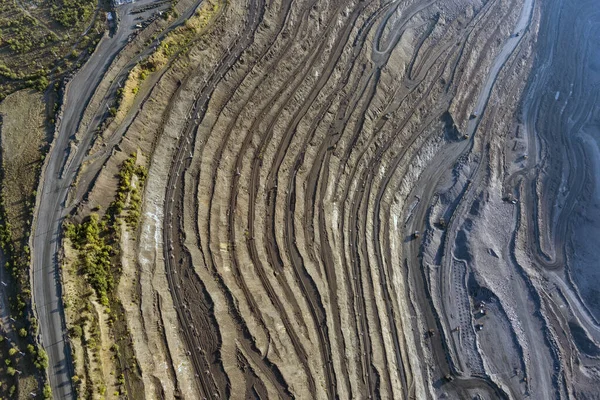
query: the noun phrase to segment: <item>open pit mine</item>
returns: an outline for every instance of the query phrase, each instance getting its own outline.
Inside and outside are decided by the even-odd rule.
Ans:
[[[81,68],[62,80],[54,136],[39,177],[31,241],[33,306],[39,323],[39,341],[49,355],[47,378],[55,399],[541,399],[600,399],[600,102],[600,8],[596,0],[141,0],[114,5],[106,15],[106,33]]]

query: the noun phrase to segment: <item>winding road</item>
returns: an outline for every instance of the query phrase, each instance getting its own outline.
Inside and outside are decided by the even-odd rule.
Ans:
[[[32,259],[33,267],[32,275],[33,301],[40,328],[40,341],[49,357],[48,378],[55,399],[71,399],[75,396],[71,382],[73,373],[70,348],[68,342],[62,298],[60,267],[58,256],[62,234],[62,224],[66,215],[74,205],[66,203],[69,190],[94,138],[94,129],[104,116],[104,106],[96,113],[94,121],[78,145],[67,166],[72,139],[77,131],[84,111],[112,61],[128,42],[129,35],[135,31],[134,15],[128,13],[131,9],[151,0],[125,4],[118,9],[121,19],[116,33],[112,36],[105,35],[99,43],[94,53],[67,85],[64,93],[63,115],[58,122],[59,129],[47,155],[40,182],[40,188],[34,218]],[[200,2],[200,0],[169,27],[170,30],[179,25],[192,14]]]

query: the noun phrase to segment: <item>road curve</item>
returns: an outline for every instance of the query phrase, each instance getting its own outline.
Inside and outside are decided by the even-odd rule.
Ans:
[[[60,127],[48,155],[39,193],[39,205],[35,213],[33,244],[33,298],[40,328],[41,342],[48,354],[49,362],[48,376],[54,397],[61,399],[75,398],[71,382],[72,370],[70,352],[67,342],[66,329],[62,300],[61,283],[57,255],[61,239],[61,229],[68,191],[79,165],[75,160],[63,175],[62,170],[69,154],[70,140],[77,130],[81,116],[95,89],[101,80],[104,72],[116,54],[127,42],[126,30],[120,27],[118,32],[112,38],[105,36],[100,42],[95,52],[67,86],[63,108],[64,114],[60,122]],[[77,152],[80,160],[86,149],[79,148]]]
[[[92,142],[94,134],[93,127],[88,129],[67,166],[71,142],[78,129],[83,113],[107,69],[115,57],[127,44],[129,36],[134,30],[133,16],[128,13],[134,5],[139,6],[142,1],[123,5],[118,11],[122,16],[117,32],[112,36],[105,35],[99,43],[94,53],[66,86],[63,107],[64,113],[58,123],[59,127],[46,159],[40,182],[37,205],[34,215],[32,250],[32,272],[33,302],[40,328],[40,343],[47,352],[49,361],[48,376],[54,399],[72,399],[75,395],[71,382],[73,372],[62,300],[60,269],[57,256],[61,240],[62,223],[71,205],[66,204],[67,195],[82,162]],[[198,7],[199,0],[168,28],[172,29],[181,24]],[[95,122],[98,122],[104,110],[97,111]]]

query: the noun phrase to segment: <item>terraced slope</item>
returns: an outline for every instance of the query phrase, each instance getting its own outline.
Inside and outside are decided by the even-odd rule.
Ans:
[[[170,58],[138,82],[134,98],[97,140],[83,167],[73,199],[86,198],[77,213],[84,218],[96,204],[107,205],[119,166],[132,152],[148,170],[138,226],[120,228],[119,290],[147,398],[390,398],[563,398],[594,395],[597,355],[583,356],[572,343],[594,353],[597,324],[562,265],[567,259],[568,213],[552,211],[558,190],[554,159],[578,172],[576,146],[558,150],[569,139],[549,128],[563,122],[576,132],[592,118],[595,100],[584,110],[573,104],[574,117],[539,122],[550,107],[544,99],[545,86],[562,66],[552,63],[559,51],[565,61],[589,45],[559,47],[553,37],[591,36],[595,25],[574,23],[594,2],[578,4],[569,0],[408,1],[260,0],[222,1],[203,1],[194,20],[185,23],[191,34],[173,53],[167,51],[168,36],[159,36],[154,46]],[[579,82],[580,91],[592,100],[595,92]],[[579,191],[574,185],[564,208]],[[574,81],[579,72],[564,66]]]
[[[451,164],[469,144],[447,127],[450,107],[458,120],[465,120],[490,71],[486,70],[501,48],[502,28],[506,31],[515,23],[522,5],[490,2],[477,10],[467,3],[401,5],[314,3],[283,4],[279,14],[263,4],[253,5],[244,25],[198,88],[174,152],[164,201],[164,264],[191,357],[206,397],[213,393],[236,398],[252,391],[271,397],[345,398],[363,395],[397,398],[425,395],[428,376],[422,374],[424,357],[438,357],[448,372],[443,352],[421,347],[422,336],[412,329],[407,269],[409,250],[401,244],[410,236],[401,210],[389,211],[409,202],[408,185],[437,151],[448,151]],[[486,378],[466,380],[467,386],[493,391],[499,389]],[[492,32],[484,28],[500,15],[505,25]],[[470,79],[469,92],[460,92],[460,83]],[[414,292],[414,300],[423,299],[423,292]],[[477,50],[485,45],[490,50],[483,54]],[[412,274],[421,273],[415,263]]]

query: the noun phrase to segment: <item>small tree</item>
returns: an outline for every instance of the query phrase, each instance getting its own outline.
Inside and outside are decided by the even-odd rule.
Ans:
[[[34,364],[38,369],[42,370],[47,368],[48,366],[48,357],[46,352],[41,348],[38,349],[38,354],[37,359]]]
[[[82,329],[80,325],[74,325],[70,330],[70,334],[72,338],[80,338],[82,335]]]
[[[48,87],[49,83],[48,79],[44,76],[42,76],[36,80],[34,84],[35,89],[40,90],[38,91],[43,91]]]
[[[44,399],[50,399],[52,396],[52,392],[51,388],[49,384],[45,384],[43,389],[43,393]]]

